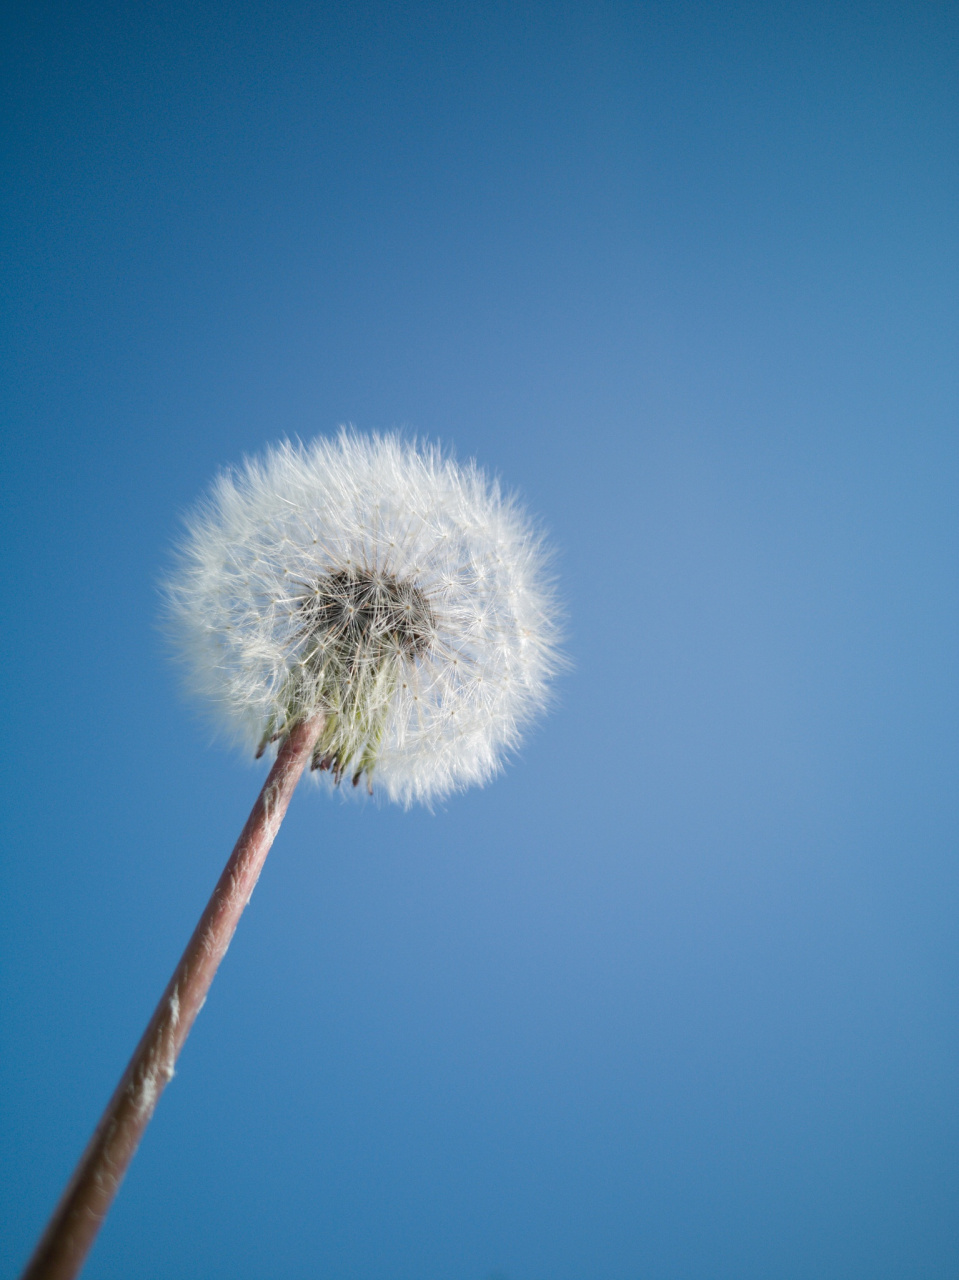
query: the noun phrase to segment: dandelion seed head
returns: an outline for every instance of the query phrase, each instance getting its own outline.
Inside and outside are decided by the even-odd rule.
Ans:
[[[542,540],[518,505],[474,464],[458,465],[434,446],[417,446],[394,435],[370,436],[346,431],[305,445],[284,443],[220,475],[190,517],[175,572],[166,586],[169,623],[194,689],[207,699],[221,727],[252,749],[262,752],[306,716],[321,710],[327,719],[312,762],[332,782],[368,780],[402,803],[433,800],[493,776],[547,698],[548,684],[558,665],[556,613]]]

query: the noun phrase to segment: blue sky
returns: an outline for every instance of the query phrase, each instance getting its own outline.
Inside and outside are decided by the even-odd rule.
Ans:
[[[180,692],[157,625],[160,581],[183,514],[217,469],[283,436],[400,427],[475,457],[521,494],[554,543],[572,668],[557,685],[557,703],[501,779],[428,815],[298,793],[247,914],[87,1267],[90,1280],[262,1280],[680,1280],[935,1280],[959,1269],[957,507],[958,14],[947,4],[227,5],[14,5],[4,19],[8,192],[3,208],[4,694],[0,1268],[17,1275],[120,1073],[245,819],[263,770],[220,747]]]

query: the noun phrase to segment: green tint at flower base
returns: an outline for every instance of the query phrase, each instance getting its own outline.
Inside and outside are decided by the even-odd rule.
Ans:
[[[424,593],[413,583],[376,570],[347,569],[324,575],[311,584],[299,583],[302,593],[296,605],[301,621],[291,652],[292,664],[284,699],[284,714],[279,724],[274,717],[260,743],[258,755],[315,707],[326,710],[325,726],[312,757],[313,769],[330,770],[337,784],[349,769],[355,787],[365,771],[371,791],[372,774],[394,692],[404,670],[427,652],[435,634],[435,613]]]

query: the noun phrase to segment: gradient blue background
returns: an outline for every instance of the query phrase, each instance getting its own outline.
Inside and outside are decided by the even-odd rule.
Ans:
[[[959,11],[949,4],[42,4],[13,5],[2,33],[10,195],[4,206],[3,1034],[0,1268],[12,1278],[24,1261],[159,995],[253,800],[263,771],[222,750],[180,695],[157,628],[158,586],[181,516],[217,468],[286,434],[397,427],[442,440],[496,470],[552,531],[573,664],[553,711],[500,781],[427,814],[298,794],[254,899],[84,1274],[92,1280],[806,1280],[928,1280],[959,1275],[958,651]]]

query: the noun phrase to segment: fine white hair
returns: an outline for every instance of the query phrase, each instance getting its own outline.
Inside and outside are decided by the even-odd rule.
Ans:
[[[219,726],[253,750],[279,740],[298,719],[322,710],[329,726],[312,763],[337,782],[347,769],[356,784],[363,772],[397,802],[428,802],[492,776],[546,700],[548,682],[558,666],[557,609],[545,568],[547,558],[541,537],[520,507],[473,462],[460,466],[434,446],[416,445],[391,434],[367,436],[343,429],[338,436],[301,444],[282,443],[220,475],[192,513],[166,593],[171,630],[188,667],[192,687],[210,701]]]

